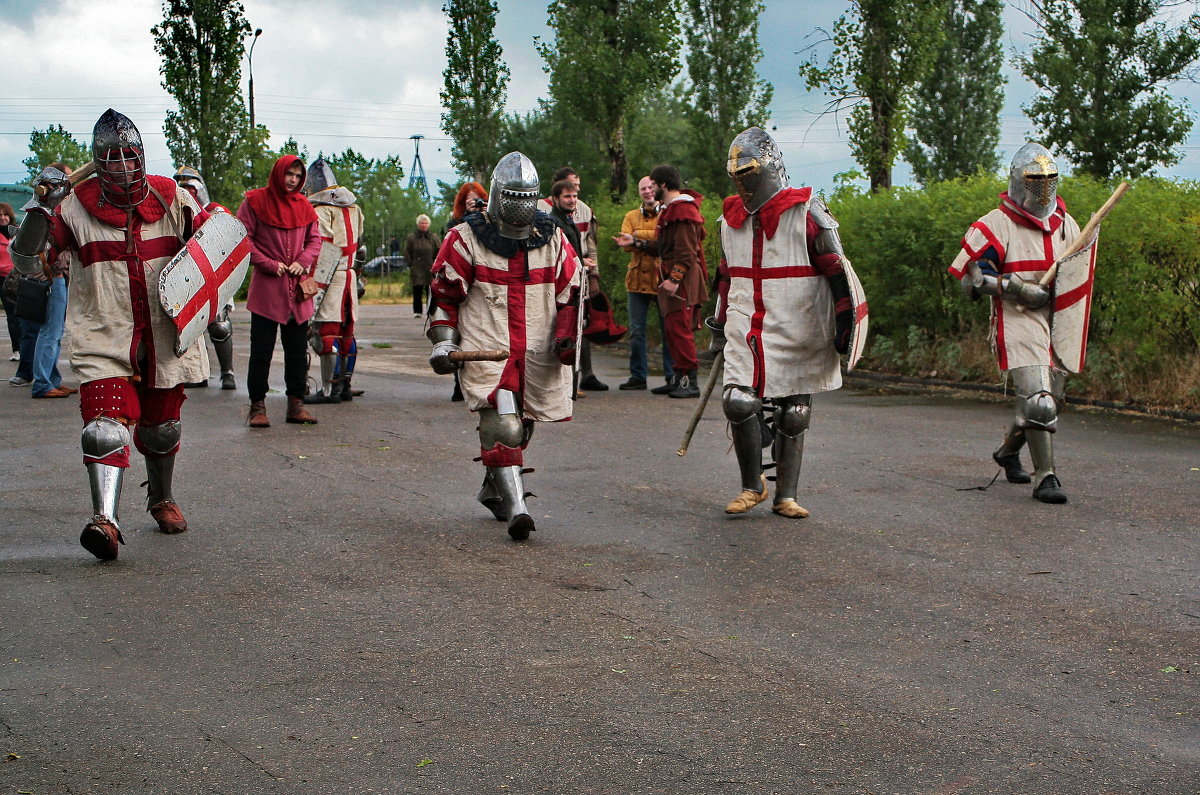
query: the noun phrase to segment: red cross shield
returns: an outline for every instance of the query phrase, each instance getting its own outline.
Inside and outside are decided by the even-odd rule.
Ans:
[[[1085,362],[1090,310],[1093,295],[1096,246],[1097,241],[1094,236],[1085,248],[1059,261],[1054,282],[1053,314],[1051,320],[1051,341],[1054,354],[1065,369],[1073,373],[1082,372]]]

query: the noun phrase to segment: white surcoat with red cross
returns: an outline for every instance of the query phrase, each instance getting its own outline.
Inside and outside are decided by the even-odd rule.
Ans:
[[[351,319],[357,320],[359,303],[356,277],[351,272],[359,241],[361,240],[364,214],[357,205],[341,206],[318,204],[313,206],[319,221],[319,229],[322,240],[337,246],[343,251],[317,315],[313,319],[314,323],[331,322],[344,322]],[[347,318],[342,315],[348,298],[351,316]]]
[[[496,405],[496,390],[507,389],[522,397],[524,417],[538,421],[560,421],[572,418],[570,368],[563,366],[552,348],[558,304],[567,302],[577,277],[578,261],[562,230],[555,226],[552,240],[539,248],[523,249],[509,259],[485,247],[466,222],[449,231],[432,266],[434,278],[460,284],[466,298],[457,306],[457,326],[463,351],[499,349],[510,351],[509,359],[499,362],[481,361],[464,363],[459,381],[469,408],[474,411]]]
[[[839,358],[833,344],[834,325],[834,303],[828,280],[816,270],[809,259],[806,224],[809,202],[802,202],[782,212],[775,235],[768,240],[756,215],[737,229],[720,219],[721,242],[730,277],[727,308],[724,384],[754,387],[761,398],[825,392],[839,388],[842,383]]]
[[[178,330],[161,305],[158,287],[160,271],[182,247],[186,230],[185,207],[196,218],[202,211],[187,191],[178,186],[173,200],[162,218],[149,224],[134,220],[134,252],[127,255],[126,230],[106,224],[92,216],[73,193],[58,208],[57,222],[65,224],[73,238],[64,340],[72,370],[83,383],[106,378],[138,375],[147,387],[164,388],[208,378],[209,366],[205,344],[194,344],[180,357],[174,353]],[[146,367],[140,370],[134,367],[140,356]],[[136,334],[138,328],[149,330]]]
[[[1001,205],[973,223],[962,240],[962,249],[947,270],[951,275],[962,280],[968,262],[979,259],[990,247],[999,255],[998,273],[1015,274],[1027,281],[1038,281],[1079,235],[1080,229],[1059,197],[1057,210],[1047,219],[1037,219],[1024,212],[1004,197]],[[1051,366],[1062,369],[1062,365],[1052,350],[1050,331],[1053,301],[1038,309],[1031,309],[1006,296],[992,298],[991,319],[991,341],[1000,371],[1025,366]]]

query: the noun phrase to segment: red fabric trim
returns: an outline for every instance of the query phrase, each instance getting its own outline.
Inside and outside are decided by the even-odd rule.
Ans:
[[[509,270],[504,270],[483,265],[475,265],[475,280],[482,283],[513,285],[548,284],[556,281],[553,268],[548,267],[531,269],[526,280],[522,271],[523,265],[520,264],[521,253],[509,260]]]
[[[575,282],[579,265],[578,258],[570,246],[561,230],[558,230],[558,234],[563,236],[563,245],[562,250],[564,254],[561,266],[558,270],[558,274],[554,282],[555,286],[556,296]]]
[[[761,395],[765,386],[765,359],[762,343],[763,323],[766,311],[763,295],[762,281],[765,276],[762,260],[764,244],[763,229],[756,218],[754,222],[751,266],[753,285],[753,295],[754,311],[750,319],[750,327],[746,340],[753,359],[753,382],[751,386]],[[798,266],[792,266],[799,270],[813,270]],[[740,268],[730,268],[732,276]],[[787,270],[791,268],[773,268],[769,270]]]
[[[767,239],[773,239],[783,212],[792,207],[810,201],[812,190],[810,186],[801,188],[785,188],[770,199],[757,212]],[[728,225],[733,228],[742,228],[749,214],[739,194],[725,198],[723,205],[723,215]]]
[[[1006,371],[1008,368],[1008,361],[1005,340],[1003,320],[1003,307],[1001,297],[993,297],[993,306],[995,314],[996,332],[996,343],[999,370]]]
[[[243,259],[249,255],[251,247],[249,237],[243,238],[221,264],[215,269],[195,237],[188,241],[186,247],[199,268],[204,279],[203,284],[184,306],[175,321],[176,328],[182,328],[198,314],[202,306],[208,305],[210,322],[217,316],[221,308],[218,304],[219,298],[217,287],[225,282]]]
[[[164,236],[145,240],[135,238],[134,255],[126,255],[126,244],[125,240],[107,241],[92,241],[78,248],[79,258],[83,268],[102,262],[129,261],[131,258],[143,262],[163,257],[173,257],[182,247],[178,237]]]
[[[508,261],[509,271],[502,272],[495,269],[478,267],[476,273],[486,272],[487,277],[507,277],[505,281],[489,282],[505,284],[507,288],[507,312],[510,358],[506,361],[497,388],[488,396],[489,404],[496,405],[496,390],[507,389],[519,395],[524,393],[525,375],[524,369],[527,343],[526,326],[527,306],[526,283],[522,277],[528,266],[528,250],[522,250]],[[550,269],[538,269],[530,273],[531,283],[547,283],[551,281]],[[543,277],[537,282],[531,281],[535,274]]]
[[[758,280],[765,279],[809,277],[814,277],[820,275],[813,266],[783,266],[765,267],[757,266],[735,266],[727,268],[730,278],[746,278]]]
[[[1056,196],[1056,208],[1048,218],[1044,220],[1035,217],[1029,214],[1013,202],[1006,191],[1000,194],[1001,202],[999,209],[1006,215],[1020,225],[1046,232],[1056,232],[1065,221],[1066,209],[1065,203],[1060,196]]]
[[[342,301],[345,307],[345,302],[349,300],[353,288],[351,276],[353,272],[354,259],[357,253],[357,242],[355,238],[351,218],[350,207],[341,207],[346,236],[347,244],[341,248],[342,255],[348,258],[347,265],[347,277],[344,282]]]
[[[301,228],[319,220],[311,204],[301,191],[303,180],[297,190],[289,192],[283,185],[287,170],[295,163],[305,166],[298,156],[288,154],[279,158],[273,167],[266,187],[253,189],[245,193],[245,200],[258,219],[271,226],[283,229]]]
[[[142,443],[138,432],[140,428],[153,426],[180,419],[182,403],[187,399],[183,385],[178,385],[165,389],[142,388],[136,390],[142,415],[135,428],[133,436],[136,449],[148,458],[165,458],[177,454],[180,444],[176,444],[171,450],[165,453],[155,453],[147,449]]]
[[[693,201],[679,200],[669,203],[659,214],[657,225],[658,236],[661,237],[663,228],[668,224],[679,221],[685,221],[703,225],[704,220],[699,207],[703,197],[694,191],[685,189],[682,193],[693,197]]]
[[[508,447],[497,442],[491,449],[481,448],[481,462],[488,467],[523,466],[523,449],[518,447]]]
[[[100,203],[102,197],[100,179],[97,177],[88,179],[73,188],[73,192],[86,212],[105,224],[117,228],[125,228],[128,217],[127,210]],[[152,191],[147,193],[146,199],[132,209],[134,216],[147,223],[153,223],[163,218],[175,198],[178,185],[173,179],[149,174],[147,180],[149,185],[161,195],[166,203],[165,208]]]

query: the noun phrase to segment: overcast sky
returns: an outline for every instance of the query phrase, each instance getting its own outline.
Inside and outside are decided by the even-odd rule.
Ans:
[[[425,135],[420,154],[432,188],[435,179],[456,180],[449,163],[449,144],[439,127],[446,24],[440,3],[415,0],[243,0],[249,23],[264,30],[253,52],[257,121],[270,127],[274,147],[291,135],[312,151],[339,152],[349,146],[373,158],[399,152],[407,169],[413,158],[412,134]],[[174,103],[160,86],[159,63],[149,29],[162,19],[159,0],[0,0],[0,52],[4,53],[6,83],[0,90],[0,182],[24,181],[29,131],[60,123],[86,143],[96,118],[110,105],[132,118],[144,135],[152,172],[174,173],[162,134],[162,116]],[[776,87],[771,120],[794,182],[830,189],[836,173],[854,169],[844,130],[833,117],[820,115],[825,98],[805,91],[796,71],[817,28],[828,28],[846,4],[826,1],[768,0],[759,31],[765,55],[759,71]],[[509,111],[530,111],[546,93],[546,79],[533,37],[549,37],[542,1],[500,0],[497,33],[512,75],[508,91]],[[1002,122],[1001,152],[1005,162],[1032,132],[1019,107],[1033,94],[1028,82],[1008,66],[1007,103]],[[1005,12],[1007,57],[1029,46],[1030,23],[1012,6]],[[1187,141],[1184,161],[1164,174],[1200,180],[1200,132]],[[1172,88],[1196,106],[1200,88],[1183,82]],[[898,162],[895,181],[908,181],[908,168]]]

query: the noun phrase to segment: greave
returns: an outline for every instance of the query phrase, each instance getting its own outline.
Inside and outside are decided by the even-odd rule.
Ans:
[[[588,376],[593,374],[591,344],[589,340],[584,339],[581,341],[579,370],[578,375],[581,380]]]
[[[94,515],[110,519],[115,525],[118,521],[118,509],[124,468],[89,462],[86,466],[88,473]]]
[[[762,432],[759,416],[754,414],[738,422],[729,421],[735,454],[739,465],[742,489],[759,493],[762,488],[761,476],[763,471],[762,462]]]
[[[493,476],[493,468],[486,468],[483,482],[476,494],[476,499],[489,510],[498,521],[507,521],[503,499],[495,484]]]
[[[160,458],[145,458],[148,480],[147,507],[152,507],[166,500],[173,500],[172,486],[174,465],[176,456],[172,455]]]
[[[1025,434],[1035,471],[1033,482],[1039,485],[1045,476],[1055,471],[1053,447],[1053,434],[1049,431],[1030,428],[1026,428]]]
[[[522,468],[518,466],[508,466],[504,467],[489,467],[493,485],[501,498],[504,512],[508,521],[522,515],[528,515],[528,509],[525,502],[525,492],[522,475]]]
[[[1026,431],[1014,423],[1010,427],[1005,436],[999,449],[995,452],[995,456],[999,457],[1003,457],[1019,453],[1021,449],[1026,443]]]
[[[333,393],[335,375],[336,355],[331,353],[320,355],[322,394],[328,397]]]
[[[776,466],[776,487],[774,501],[777,504],[787,499],[796,500],[798,491],[798,483],[802,462],[805,430],[793,436],[789,436],[776,426],[772,452]]]
[[[233,373],[233,347],[231,335],[220,341],[212,340],[213,347],[216,353],[221,373],[222,376]]]

